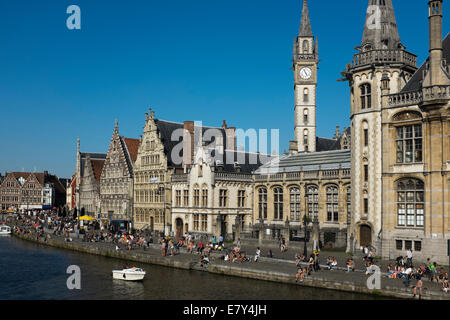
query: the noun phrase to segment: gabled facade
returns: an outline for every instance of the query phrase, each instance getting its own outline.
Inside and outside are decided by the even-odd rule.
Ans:
[[[118,122],[116,121],[114,130],[104,165],[102,171],[100,179],[101,218],[108,221],[117,220],[124,220],[130,222],[132,221],[133,203],[133,177],[134,179],[133,166],[137,156],[137,152],[139,145],[139,140],[122,137],[119,134]]]
[[[88,215],[97,218],[97,214],[99,214],[101,206],[100,197],[100,179],[105,160],[92,160],[88,154],[86,160],[84,163],[84,174],[82,178],[82,182],[80,186],[80,211],[83,212],[79,214]]]

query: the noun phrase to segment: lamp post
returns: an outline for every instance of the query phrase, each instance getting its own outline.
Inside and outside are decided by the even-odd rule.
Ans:
[[[304,209],[305,207],[305,213],[303,217],[304,227],[304,256],[307,257],[307,223],[308,217],[307,219],[308,213],[308,196],[305,196],[305,204]]]
[[[165,188],[165,184],[164,182],[164,187],[159,187],[159,194],[162,195],[160,194],[164,193],[163,212],[163,230],[164,238],[166,235],[166,201],[166,195]]]

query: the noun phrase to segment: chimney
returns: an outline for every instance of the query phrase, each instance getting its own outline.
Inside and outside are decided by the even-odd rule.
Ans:
[[[335,132],[334,139],[335,139],[337,140],[340,136],[340,127],[338,126],[336,126],[336,130]]]
[[[194,122],[192,121],[184,121],[184,125],[183,127],[184,131],[183,140],[183,165],[185,168],[190,167],[190,166],[193,162],[194,154]]]
[[[228,127],[230,128],[225,128],[226,136],[226,149],[228,150],[232,150],[236,151],[236,134],[235,136],[236,128],[234,127]]]
[[[290,140],[289,149],[289,154],[297,154],[298,152],[298,142],[295,140],[291,141]]]
[[[429,38],[430,52],[428,73],[425,78],[423,86],[426,87],[438,85],[444,85],[449,84],[449,80],[447,76],[443,71],[442,67],[443,57],[442,30],[442,10],[443,0],[432,0],[428,2],[429,10]]]

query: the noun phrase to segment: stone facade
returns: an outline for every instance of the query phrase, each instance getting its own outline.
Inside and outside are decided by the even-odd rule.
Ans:
[[[311,233],[314,219],[318,219],[320,231],[319,236],[322,245],[333,247],[345,247],[347,242],[347,229],[350,221],[351,209],[349,198],[351,187],[350,150],[338,150],[306,154],[288,155],[267,164],[255,171],[253,203],[254,213],[254,229],[257,233],[256,237],[261,239],[278,241],[279,237],[284,237],[287,241],[305,237],[304,219],[307,218],[307,236]]]
[[[260,165],[259,160],[253,165],[240,165],[237,159],[242,158],[248,160],[248,154],[237,152],[233,150],[226,150],[222,154],[224,159],[231,155],[232,163],[214,161],[210,156],[210,152],[201,147],[196,149],[196,154],[194,162],[188,173],[175,175],[172,176],[172,221],[173,231],[178,235],[190,233],[198,237],[205,237],[209,239],[213,234],[217,238],[222,235],[225,240],[233,240],[239,238],[245,234],[249,235],[251,231],[250,227],[253,223],[253,180],[251,172]]]
[[[97,214],[100,213],[101,204],[100,199],[100,178],[101,174],[105,161],[106,160],[92,160],[89,155],[88,155],[84,164],[84,168],[83,172],[82,181],[80,185],[80,215],[89,215],[93,217],[97,218]]]
[[[100,180],[101,218],[108,221],[117,220],[132,221],[133,213],[133,182],[134,178],[133,169],[133,165],[136,159],[139,144],[139,140],[126,138],[119,135],[119,128],[116,120],[114,131],[101,175]]]
[[[403,255],[407,248],[413,248],[416,257],[423,259],[429,257],[440,263],[448,262],[446,239],[450,238],[448,201],[449,119],[450,84],[447,63],[450,59],[450,37],[446,38],[443,47],[442,38],[442,1],[429,1],[430,39],[430,57],[418,71],[416,64],[416,56],[406,51],[399,38],[391,0],[386,2],[386,6],[380,6],[383,28],[370,28],[367,20],[361,46],[353,61],[343,73],[351,87],[352,151],[352,201],[354,214],[351,223],[351,232],[354,236],[354,241],[349,243],[349,250],[370,244],[385,258]]]
[[[16,172],[6,173],[4,178],[0,186],[0,207],[3,212],[10,211],[19,211],[48,209],[65,205],[66,196],[66,192],[65,188],[56,176],[50,174],[46,171],[42,173]]]

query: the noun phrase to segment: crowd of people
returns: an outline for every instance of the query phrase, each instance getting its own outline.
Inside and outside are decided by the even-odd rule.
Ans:
[[[50,211],[30,212],[16,214],[12,216],[2,216],[2,222],[10,225],[15,233],[26,234],[46,241],[54,237],[61,237],[68,242],[73,241],[73,236],[85,242],[100,242],[111,243],[115,245],[116,250],[134,250],[140,248],[146,251],[153,242],[152,234],[135,230],[131,232],[116,230],[107,226],[99,226],[97,222],[82,222],[71,217],[59,217],[56,212]],[[202,237],[197,239],[187,232],[183,237],[175,238],[169,236],[163,237],[159,240],[162,256],[174,256],[180,253],[180,248],[185,248],[188,253],[200,255],[200,263],[201,267],[207,267],[213,259],[211,252],[224,253],[217,258],[226,262],[236,263],[258,262],[263,254],[258,246],[254,255],[248,256],[241,248],[241,241],[239,237],[230,249],[225,248],[223,236],[210,238]],[[402,279],[405,287],[410,287],[411,279],[417,282],[412,286],[414,297],[418,294],[421,299],[423,288],[423,279],[427,279],[431,282],[435,282],[441,286],[443,292],[448,293],[450,289],[447,270],[428,259],[425,263],[415,268],[413,264],[413,251],[409,248],[404,256],[398,257],[395,261],[387,266],[386,275],[392,279]],[[313,272],[320,271],[319,253],[316,249],[309,257],[299,253],[295,253],[295,261],[297,269],[296,276],[296,282],[301,282]],[[374,248],[364,247],[362,251],[366,275],[371,275],[380,268],[376,265],[376,254]],[[332,256],[328,256],[326,263],[328,270],[339,270],[338,260]],[[344,269],[347,273],[355,271],[355,263],[352,258],[348,258]],[[282,237],[279,244],[281,253],[287,252],[287,247],[285,240]],[[274,253],[268,248],[266,256],[271,259]]]

